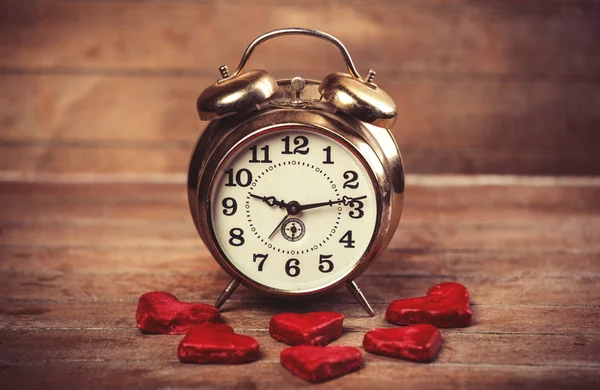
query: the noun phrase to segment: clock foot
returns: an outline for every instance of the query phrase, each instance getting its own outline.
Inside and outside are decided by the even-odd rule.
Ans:
[[[363,294],[362,292],[354,281],[349,281],[351,282],[347,283],[347,287],[350,292],[353,296],[367,312],[371,317],[375,316],[375,312],[374,311]]]
[[[225,303],[237,288],[240,284],[240,282],[235,279],[231,279],[229,283],[225,288],[217,300],[214,306],[218,309]]]

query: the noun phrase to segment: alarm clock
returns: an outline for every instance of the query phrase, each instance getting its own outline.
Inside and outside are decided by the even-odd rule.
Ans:
[[[402,212],[404,185],[404,174],[400,152],[390,130],[397,118],[396,104],[374,81],[375,72],[369,69],[367,77],[361,77],[344,45],[336,38],[323,32],[301,28],[287,28],[269,32],[255,39],[246,49],[236,70],[230,74],[226,66],[219,67],[221,78],[202,92],[196,102],[200,120],[211,121],[200,136],[193,150],[188,175],[188,195],[190,211],[198,233],[214,258],[232,278],[214,305],[218,308],[231,296],[240,283],[253,290],[276,297],[299,298],[325,294],[345,285],[371,317],[375,314],[355,280],[384,250],[394,234]],[[256,47],[267,40],[286,35],[304,35],[323,39],[337,46],[345,62],[348,73],[331,73],[318,82],[299,77],[277,80],[264,70],[245,70],[249,58]]]

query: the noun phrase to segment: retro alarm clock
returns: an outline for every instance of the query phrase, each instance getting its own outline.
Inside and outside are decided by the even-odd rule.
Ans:
[[[287,28],[269,32],[255,39],[246,49],[236,70],[230,75],[226,66],[220,68],[221,78],[202,92],[196,102],[200,120],[211,121],[199,138],[192,154],[188,176],[188,195],[191,214],[199,235],[218,263],[232,278],[214,305],[219,308],[241,283],[251,289],[276,297],[297,298],[326,293],[345,285],[371,317],[375,313],[354,280],[383,252],[394,234],[401,215],[404,187],[403,167],[399,150],[389,130],[398,118],[395,103],[374,81],[375,72],[369,69],[367,77],[361,77],[342,42],[325,32],[301,28]],[[326,40],[338,48],[346,64],[348,73],[330,73],[320,82],[299,77],[277,80],[264,70],[245,70],[249,58],[256,47],[267,40],[284,35],[305,35]]]

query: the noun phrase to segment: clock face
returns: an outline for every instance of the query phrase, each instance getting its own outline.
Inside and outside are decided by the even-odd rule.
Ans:
[[[362,162],[353,152],[333,138],[301,128],[268,133],[250,140],[227,158],[213,182],[210,198],[212,227],[218,246],[233,267],[248,278],[268,288],[292,292],[305,292],[322,289],[342,279],[355,268],[369,248],[374,235],[377,219],[377,196],[372,179]]]

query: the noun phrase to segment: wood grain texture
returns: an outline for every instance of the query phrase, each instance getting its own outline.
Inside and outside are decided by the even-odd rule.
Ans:
[[[391,248],[399,248],[415,250],[426,248],[433,250],[445,249],[455,251],[469,249],[499,251],[506,249],[519,250],[558,251],[563,248],[577,248],[584,247],[594,250],[600,249],[600,232],[596,229],[586,229],[586,226],[556,224],[543,226],[533,230],[531,225],[511,226],[476,224],[464,224],[458,232],[456,225],[449,224],[429,225],[416,224],[412,225],[407,223],[403,228],[402,233],[395,236],[390,244]],[[188,223],[168,223],[149,225],[142,221],[104,226],[83,221],[72,223],[35,224],[17,223],[4,225],[0,241],[0,245],[40,245],[51,242],[54,246],[85,246],[90,243],[89,236],[94,237],[108,247],[150,248],[170,246],[175,239],[183,248],[195,248],[199,245],[196,230]]]
[[[40,301],[22,301],[6,300],[0,301],[0,313],[5,316],[0,324],[0,329],[13,331],[24,330],[30,331],[61,330],[85,330],[94,331],[131,330],[135,325],[134,313],[137,305],[137,300],[102,301],[90,300],[62,302],[50,300]],[[481,304],[473,303],[472,308],[477,326],[456,330],[448,330],[444,332],[476,335],[523,334],[530,335],[599,336],[596,320],[600,312],[600,308],[592,306],[513,305],[507,304]],[[240,332],[251,331],[267,331],[269,318],[289,308],[290,302],[268,299],[249,301],[235,299],[222,309],[222,320]],[[293,309],[300,312],[311,311],[338,311],[345,315],[344,326],[345,332],[365,332],[374,328],[394,326],[385,321],[383,314],[387,306],[386,302],[373,304],[377,316],[373,318],[366,316],[362,308],[354,303],[329,302],[326,300],[296,301]],[[110,318],[105,315],[110,310]],[[532,311],[538,314],[532,317]]]
[[[81,144],[73,147],[71,142],[44,142],[40,143],[27,141],[19,144],[11,142],[0,142],[0,171],[32,173],[40,172],[73,174],[95,172],[111,174],[116,173],[134,173],[145,174],[157,172],[164,173],[180,173],[188,170],[190,148],[162,148],[131,146],[105,146],[96,141],[94,147]],[[459,150],[445,149],[433,149],[423,150],[416,148],[405,148],[402,152],[403,159],[411,173],[460,173],[477,174],[486,173],[501,174],[512,173],[532,175],[592,175],[600,171],[600,163],[594,154],[580,154],[568,151],[551,154],[544,152],[527,152],[517,155],[505,150],[490,151],[474,149]],[[596,150],[595,142],[585,147]]]
[[[10,272],[1,274],[5,282],[0,288],[0,294],[12,300],[39,300],[77,301],[81,299],[96,301],[134,300],[144,293],[155,290],[168,291],[182,298],[211,302],[215,301],[230,278],[222,271],[180,274],[147,272],[132,273],[70,274],[57,273],[32,275]],[[553,278],[485,276],[478,277],[443,275],[371,275],[366,273],[357,279],[362,289],[372,303],[388,303],[400,297],[423,296],[430,286],[447,281],[455,281],[467,285],[472,293],[473,302],[477,303],[519,305],[552,305],[556,306],[573,305],[581,306],[592,305],[600,300],[600,283],[595,277]],[[259,295],[241,287],[232,300],[246,302],[261,300]],[[343,289],[326,298],[332,302],[349,303],[354,299]]]
[[[79,75],[0,75],[0,84],[6,92],[6,104],[0,105],[0,169],[28,171],[71,172],[185,172],[194,142],[205,125],[197,117],[194,105],[197,94],[213,80],[205,77],[154,77]],[[384,80],[381,85],[397,102],[400,113],[398,122],[392,130],[402,150],[407,169],[416,172],[468,172],[566,174],[600,172],[600,161],[597,157],[598,141],[595,133],[600,114],[594,109],[600,102],[600,87],[583,83],[568,84],[544,81],[524,82],[430,81]]]
[[[573,189],[568,196],[562,189],[538,188],[523,189],[519,198],[505,198],[511,194],[506,188],[482,187],[475,190],[464,188],[452,188],[444,192],[434,189],[415,189],[407,191],[406,210],[402,231],[394,237],[389,246],[407,251],[429,250],[462,251],[466,249],[501,252],[505,251],[556,252],[566,249],[586,248],[597,251],[600,233],[597,227],[599,219],[597,214],[589,214],[589,209],[598,210],[598,188]],[[172,245],[173,240],[177,240],[179,248],[195,249],[199,247],[199,241],[193,226],[189,221],[183,186],[166,186],[177,192],[172,199],[150,195],[156,186],[140,187],[123,198],[111,195],[110,202],[106,201],[110,188],[103,195],[102,186],[89,185],[87,191],[79,184],[77,196],[94,191],[96,198],[80,197],[74,201],[74,197],[32,197],[34,206],[24,202],[21,196],[4,196],[8,216],[1,225],[0,244],[16,246],[51,244],[55,247],[82,247],[98,245],[88,239],[93,236],[107,248],[165,248]],[[559,220],[548,218],[535,221],[550,206],[564,217]],[[63,213],[56,215],[46,211],[48,204],[58,206],[49,208]],[[156,223],[148,224],[148,218],[164,218]],[[462,232],[456,228],[455,222],[461,222]],[[36,186],[26,184],[25,189],[32,190]],[[155,211],[147,217],[149,207]],[[83,203],[84,209],[76,206]],[[102,215],[113,215],[103,219]]]
[[[405,216],[390,249],[357,281],[377,311],[377,317],[368,317],[345,289],[326,297],[301,302],[275,301],[241,287],[223,308],[223,320],[241,333],[252,335],[260,341],[262,354],[260,361],[242,367],[181,365],[174,354],[180,336],[145,336],[136,329],[133,315],[139,295],[150,290],[167,290],[186,300],[212,302],[228,280],[199,241],[189,218],[182,183],[71,184],[0,182],[0,314],[0,381],[9,387],[28,388],[103,387],[116,388],[232,388],[301,388],[307,385],[281,368],[277,360],[283,345],[269,337],[267,329],[269,316],[286,311],[336,310],[345,313],[344,334],[334,344],[360,346],[364,332],[376,327],[389,327],[382,316],[388,303],[396,298],[422,295],[432,285],[452,279],[469,287],[475,322],[471,328],[443,330],[444,345],[437,360],[427,366],[366,354],[366,367],[358,373],[324,384],[325,388],[397,387],[399,383],[412,388],[596,388],[600,377],[600,335],[598,327],[600,292],[600,222],[599,187],[595,185],[536,185],[533,178],[531,184],[460,186],[409,186]]]
[[[522,365],[591,367],[600,368],[600,359],[597,352],[600,336],[542,335],[509,335],[470,334],[453,331],[443,331],[444,346],[435,362],[474,365],[483,362],[492,365],[511,365],[518,358]],[[31,356],[29,351],[22,348],[33,336],[37,340],[38,348],[36,358],[40,361],[57,361],[80,360],[86,361],[113,360],[128,357],[134,361],[177,361],[175,353],[181,337],[153,336],[143,335],[136,328],[125,330],[46,330],[42,332],[25,330],[14,331],[4,330],[8,342],[4,347],[4,353],[12,357],[7,363],[14,363]],[[279,359],[279,353],[286,345],[270,337],[267,330],[245,330],[243,333],[256,338],[261,346],[261,360],[265,363],[276,363]],[[330,345],[347,345],[357,347],[361,347],[364,331],[348,332]],[[381,362],[389,364],[390,359],[364,353],[366,364]],[[77,345],[99,345],[99,348],[78,348]],[[491,355],[487,348],[498,352]]]
[[[453,1],[429,0],[424,2],[380,0],[375,2],[311,1],[310,5],[266,0],[249,3],[234,1],[145,1],[137,2],[37,0],[26,3],[10,0],[0,6],[0,170],[64,172],[185,172],[191,146],[202,128],[193,105],[199,92],[215,79],[217,67],[226,62],[233,69],[249,40],[267,30],[292,25],[324,29],[345,42],[363,73],[368,65],[379,72],[378,82],[397,101],[400,115],[394,130],[410,172],[518,173],[523,174],[599,174],[600,168],[596,130],[598,122],[600,51],[593,38],[599,33],[600,7],[596,1]],[[336,49],[326,43],[304,37],[289,37],[260,46],[250,65],[272,71],[276,77],[304,76],[318,79],[343,66]]]
[[[62,362],[47,362],[31,365],[23,364],[17,365],[3,364],[0,378],[8,387],[33,388],[59,388],[65,386],[66,378],[75,383],[87,383],[90,387],[118,389],[140,388],[144,389],[163,388],[194,389],[198,388],[221,389],[272,389],[293,388],[306,389],[315,387],[281,369],[278,363],[260,363],[238,366],[206,366],[184,365],[171,360],[155,362],[120,360],[100,364],[96,361],[77,361],[66,364]],[[471,388],[508,389],[565,389],[575,385],[582,389],[595,389],[600,379],[596,368],[568,367],[472,365],[450,364],[417,365],[406,362],[391,361],[386,364],[368,364],[362,371],[318,386],[324,389],[362,389],[373,386],[373,375],[377,376],[380,388],[396,388],[400,385],[410,384],[413,388],[442,389]]]
[[[397,72],[548,76],[597,77],[599,53],[594,37],[598,32],[597,18],[600,8],[594,0],[525,1],[454,1],[430,0],[421,2],[380,0],[370,2],[366,8],[361,1],[310,1],[305,4],[289,1],[260,0],[250,3],[235,1],[144,1],[140,2],[35,0],[27,3],[12,0],[3,3],[1,27],[0,64],[9,68],[56,69],[184,69],[192,72],[214,70],[224,62],[234,66],[250,40],[266,31],[282,27],[297,26],[326,30],[346,43],[363,71],[368,67]],[[342,63],[336,50],[326,43],[302,37],[288,40],[276,40],[258,49],[253,66],[278,70],[301,69],[327,70]]]
[[[313,387],[283,370],[278,357],[284,345],[268,337],[268,318],[280,312],[339,311],[345,314],[344,333],[334,344],[360,347],[364,332],[376,327],[389,327],[382,314],[392,299],[423,295],[429,287],[444,281],[462,282],[470,291],[474,322],[470,328],[442,330],[444,343],[437,361],[424,365],[365,354],[365,369],[322,385],[326,388],[495,389],[597,389],[600,385],[600,190],[599,181],[526,178],[511,180],[407,176],[405,212],[397,233],[385,253],[356,281],[378,313],[370,319],[344,288],[325,297],[297,302],[273,300],[241,287],[222,309],[223,321],[261,341],[261,361],[241,366],[198,366],[178,363],[175,352],[180,336],[145,336],[135,326],[134,312],[139,295],[152,290],[166,290],[182,299],[212,303],[229,279],[204,248],[190,220],[183,180],[194,141],[205,125],[197,119],[194,104],[198,93],[217,77],[217,67],[225,63],[234,69],[245,46],[262,32],[281,27],[304,26],[327,31],[345,42],[361,72],[374,67],[378,84],[398,102],[399,118],[393,132],[401,148],[407,172],[596,175],[600,173],[599,113],[600,97],[600,2],[593,0],[424,0],[326,1],[152,0],[130,1],[98,0],[7,0],[0,5],[0,388],[112,388],[116,389],[197,388],[279,389]],[[271,41],[257,50],[249,67],[267,69],[279,78],[298,75],[316,79],[344,67],[336,50],[328,44],[301,36]]]
[[[583,224],[597,222],[600,205],[600,185],[578,184],[564,188],[560,181],[552,181],[544,186],[522,184],[511,186],[494,185],[460,186],[424,186],[418,184],[419,178],[410,174],[406,176],[407,184],[403,222],[420,223],[447,223],[458,222],[470,224],[479,223],[524,225],[534,223],[556,222],[556,216],[561,216],[561,222],[572,221]],[[146,220],[187,222],[189,217],[184,177],[175,177],[176,183],[81,183],[75,182],[55,184],[49,183],[0,182],[0,201],[4,205],[1,223],[31,223],[66,222],[68,216],[94,224],[127,222]],[[101,176],[95,176],[91,179],[100,181]],[[147,213],[148,208],[152,208],[153,213]],[[436,176],[439,180],[445,176]]]
[[[369,274],[385,274],[392,266],[399,275],[405,269],[405,275],[434,275],[452,277],[470,277],[482,274],[482,269],[486,270],[486,275],[501,275],[515,277],[560,277],[567,272],[572,276],[583,277],[600,272],[599,254],[595,252],[575,249],[564,249],[556,252],[530,250],[480,251],[469,249],[460,251],[442,250],[390,248],[369,269]],[[109,247],[96,244],[81,246],[73,245],[59,246],[50,244],[21,246],[16,245],[0,246],[0,253],[4,271],[32,273],[36,272],[51,274],[58,272],[66,273],[76,271],[92,274],[104,273],[107,269],[125,273],[137,272],[142,264],[148,268],[160,272],[169,272],[175,263],[179,273],[194,273],[220,270],[214,261],[206,261],[210,256],[207,250],[202,246],[174,248],[170,246],[149,248],[131,247]]]

